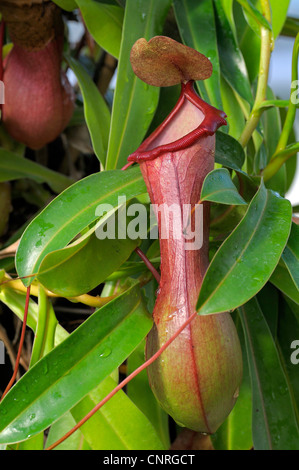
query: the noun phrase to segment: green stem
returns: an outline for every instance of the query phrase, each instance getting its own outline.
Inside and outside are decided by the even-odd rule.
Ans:
[[[294,144],[288,147],[287,146],[290,134],[293,128],[295,119],[297,106],[292,97],[293,93],[291,92],[288,104],[288,109],[286,117],[280,137],[275,151],[265,169],[263,170],[262,175],[265,181],[273,177],[287,160],[298,152],[298,145]],[[296,37],[293,49],[292,62],[292,82],[298,87],[298,66],[299,44],[299,32]]]
[[[261,25],[261,48],[260,59],[257,88],[255,100],[252,110],[249,116],[239,141],[243,148],[246,146],[258,124],[263,110],[261,107],[262,102],[266,99],[270,60],[272,48],[272,32],[267,28]],[[271,9],[269,0],[261,0],[262,11],[264,16],[269,23],[271,20]]]
[[[38,314],[37,325],[31,358],[30,367],[31,367],[40,359],[50,351],[54,346],[55,332],[57,324],[57,320],[51,303],[43,287],[39,284],[38,301]]]
[[[274,159],[278,153],[285,149],[288,142],[289,136],[293,128],[296,112],[296,103],[293,102],[292,97],[292,93],[291,93],[288,106],[288,110],[287,114],[279,140],[278,144],[272,159]],[[293,49],[292,60],[292,83],[295,82],[298,86],[298,65],[299,43],[299,32],[296,37]]]

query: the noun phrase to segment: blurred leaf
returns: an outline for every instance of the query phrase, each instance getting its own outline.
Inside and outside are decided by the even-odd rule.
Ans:
[[[252,200],[244,217],[232,233],[223,243],[215,255],[207,271],[202,284],[196,308],[200,314],[218,313],[234,309],[247,301],[259,291],[270,277],[277,263],[286,244],[290,232],[291,220],[291,206],[288,200],[279,197],[271,191],[266,189],[262,182],[259,190]]]
[[[67,412],[58,420],[50,427],[46,442],[46,448],[52,444],[53,444],[73,427],[76,423],[70,412]],[[55,448],[55,450],[91,450],[89,446],[84,439],[80,429],[76,431],[64,441]]]
[[[282,257],[283,260],[295,284],[299,291],[299,227],[296,223],[292,223],[291,233],[286,246],[283,252]]]
[[[293,301],[299,305],[299,291],[297,286],[294,282],[286,265],[282,259],[277,266],[270,279],[270,282],[286,295]]]
[[[93,450],[161,450],[165,449],[158,435],[150,421],[127,396],[123,391],[119,391],[81,427],[81,431],[87,441]],[[70,411],[77,422],[81,419],[98,403],[114,389],[117,384],[111,377],[107,377],[99,386]]]
[[[83,66],[72,58],[67,56],[67,61],[77,77],[82,94],[84,103],[84,111],[87,127],[88,127],[94,151],[99,160],[104,167],[106,157],[106,153],[108,145],[108,140],[110,125],[110,112],[104,99],[92,79],[85,70]]]
[[[17,179],[28,178],[40,183],[47,183],[54,192],[59,193],[72,184],[75,181],[62,174],[56,172],[44,166],[6,150],[0,147],[0,182],[16,180]]]
[[[200,200],[203,201],[207,200],[208,201],[217,202],[223,204],[233,205],[246,204],[244,200],[240,195],[236,187],[233,183],[231,179],[229,171],[224,168],[216,169],[210,172],[206,177],[203,183],[202,187]]]
[[[239,308],[243,326],[250,368],[253,398],[253,441],[255,450],[299,450],[299,433],[292,403],[291,392],[283,370],[275,343],[256,299],[254,298]]]
[[[214,0],[217,37],[221,72],[227,81],[237,93],[249,103],[253,105],[253,99],[248,76],[246,66],[241,52],[237,43],[233,32],[228,21],[220,0]]]
[[[297,419],[297,422],[299,426],[299,382],[298,365],[291,360],[291,356],[293,352],[291,346],[294,339],[299,339],[299,317],[295,314],[287,303],[283,301],[279,313],[278,332],[277,345],[280,355],[281,362],[288,382],[292,398],[293,405]]]
[[[53,0],[58,6],[67,11],[71,11],[77,8],[77,4],[75,0]]]
[[[233,409],[226,420],[212,437],[213,443],[216,450],[249,450],[253,447],[252,438],[252,396],[249,369],[244,336],[239,315],[237,315],[235,319],[236,326],[242,349],[243,365],[243,376],[239,392],[239,396]]]
[[[235,95],[235,93],[231,86],[229,85],[223,76],[221,76],[221,93],[223,105],[223,109],[227,116],[227,121],[229,128],[229,135],[236,139],[238,139],[241,135],[245,125],[245,119],[243,111]]]
[[[269,281],[257,295],[257,299],[264,316],[273,337],[276,342],[278,325],[279,305],[279,292]]]
[[[161,34],[166,15],[172,0],[141,0],[137,2],[133,0],[127,0],[126,5],[124,22],[116,85],[113,103],[112,117],[106,165],[106,169],[120,168],[124,166],[129,155],[138,147],[145,135],[157,107],[159,96],[159,88],[147,85],[134,75],[130,62],[130,52],[133,45],[138,39],[142,37],[148,40],[152,37]]]
[[[122,31],[122,26],[124,13],[122,8],[117,6],[99,2],[92,0],[75,0],[80,10],[85,23],[88,30],[98,44],[110,54],[118,59],[120,50]]]
[[[151,422],[155,428],[166,449],[170,448],[168,416],[160,406],[155,397],[150,387],[146,370],[144,370],[128,383],[127,388],[127,393],[130,398],[138,407],[142,412]],[[144,363],[145,357],[145,341],[143,341],[128,358],[127,363],[127,367],[128,369],[127,374],[129,374],[135,370]]]
[[[36,274],[43,259],[50,252],[63,248],[86,227],[97,219],[96,210],[99,205],[109,204],[116,208],[119,204],[119,196],[124,196],[129,200],[139,194],[146,193],[146,188],[138,166],[124,171],[119,170],[96,173],[84,178],[70,187],[58,196],[31,222],[23,233],[16,255],[16,266],[19,276]],[[23,280],[25,285],[29,285],[33,278]]]
[[[256,78],[258,74],[260,57],[260,38],[251,28],[248,24],[244,16],[242,6],[235,1],[233,5],[233,9],[238,40],[239,46],[242,52],[246,65],[249,77],[251,83],[253,83]]]
[[[222,104],[220,92],[220,71],[217,42],[214,15],[213,0],[174,0],[174,11],[179,30],[184,43],[208,57],[213,66],[213,73],[211,77],[203,81],[197,82],[200,90],[203,94],[204,99],[208,101],[213,106],[222,109]]]
[[[33,366],[17,383],[4,398],[0,405],[0,443],[9,443],[23,440],[40,432],[45,429],[69,410],[123,362],[148,333],[152,325],[152,321],[147,312],[141,299],[139,284],[133,284],[132,287],[97,311],[91,316],[60,344]]]
[[[272,30],[272,26],[271,25],[266,19],[256,6],[249,0],[236,0],[242,5],[246,18],[248,15],[248,20],[249,24],[255,32],[259,35],[260,33],[260,26],[262,26],[267,29],[271,31]]]
[[[220,164],[226,167],[236,170],[241,170],[244,163],[245,157],[244,151],[242,147],[237,140],[230,136],[220,131],[219,130],[216,134],[215,162]]]

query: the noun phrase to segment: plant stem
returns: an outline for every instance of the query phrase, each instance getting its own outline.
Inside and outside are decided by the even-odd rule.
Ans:
[[[239,141],[243,148],[246,146],[250,139],[259,122],[263,109],[261,105],[266,98],[269,71],[269,67],[272,49],[272,32],[263,26],[260,27],[261,33],[261,48],[260,59],[257,88],[255,100],[253,107]],[[269,0],[261,0],[262,11],[264,16],[269,23],[271,20],[271,9]]]
[[[72,302],[79,302],[91,307],[97,307],[97,308],[101,307],[107,303],[115,298],[119,294],[106,297],[94,296],[88,294],[84,294],[74,297],[64,297],[68,300]],[[26,293],[26,288],[23,284],[20,279],[13,279],[7,278],[4,282],[0,283],[0,287],[3,284],[9,284],[8,287],[21,292]],[[31,294],[36,297],[38,297],[38,286],[33,284],[31,286]],[[45,288],[45,292],[48,297],[58,298],[60,296],[46,289]]]
[[[280,137],[275,151],[265,169],[263,170],[262,175],[265,181],[266,181],[273,177],[281,167],[291,156],[296,155],[298,149],[298,145],[294,144],[288,147],[287,146],[290,134],[293,128],[297,109],[296,102],[292,97],[293,93],[291,92],[288,104],[288,110]],[[292,85],[298,86],[298,66],[299,44],[299,33],[298,33],[295,40],[292,57]]]

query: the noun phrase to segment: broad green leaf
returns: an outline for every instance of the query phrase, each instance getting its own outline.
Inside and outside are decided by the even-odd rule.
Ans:
[[[268,325],[275,342],[277,338],[278,323],[279,307],[279,292],[269,281],[257,295],[257,299],[261,309],[264,317]]]
[[[156,430],[166,449],[168,449],[170,445],[168,417],[167,413],[161,408],[154,395],[149,385],[147,372],[145,369],[127,384],[127,393],[130,398],[150,421]],[[145,341],[143,341],[129,357],[127,361],[128,375],[142,365],[145,359]]]
[[[226,119],[229,127],[228,134],[237,140],[240,137],[243,131],[245,124],[245,119],[243,111],[235,95],[235,93],[231,86],[228,83],[222,75],[221,78],[220,87],[223,105],[223,110],[228,115]]]
[[[170,0],[141,0],[137,2],[133,0],[127,0],[126,5],[121,46],[117,76],[117,80],[113,103],[112,117],[107,158],[106,163],[106,169],[120,168],[124,166],[130,153],[136,150],[144,137],[157,107],[159,96],[159,88],[147,85],[134,75],[130,62],[130,52],[133,45],[138,39],[142,37],[148,40],[152,37],[161,34],[165,18],[171,2]]]
[[[281,259],[270,279],[270,282],[294,302],[299,304],[299,291],[297,286],[294,282],[294,280],[291,276],[289,271],[283,259]]]
[[[257,32],[257,34],[260,34],[260,27],[262,26],[267,29],[271,31],[272,30],[272,26],[271,25],[266,19],[255,5],[249,0],[236,0],[242,5],[246,18],[248,15],[248,21],[253,30]]]
[[[40,432],[48,427],[76,404],[119,366],[144,338],[152,326],[152,321],[145,308],[141,297],[139,285],[135,284],[121,295],[97,311],[61,343],[48,354],[34,365],[17,383],[4,398],[0,405],[0,443],[11,443],[23,440]]]
[[[299,426],[299,389],[298,358],[299,356],[295,349],[296,347],[294,348],[293,342],[299,339],[299,317],[293,312],[291,307],[284,301],[280,307],[278,323],[278,329],[277,346],[280,356],[281,361],[288,383],[292,398],[293,405],[297,419],[297,422]]]
[[[132,240],[128,237],[122,238],[118,238],[118,232],[119,226],[123,225],[122,230],[127,228],[127,216],[126,214],[127,206],[125,205],[108,217],[101,217],[100,221],[82,237],[77,240],[65,248],[51,252],[44,258],[40,266],[37,278],[46,288],[55,293],[64,297],[74,297],[86,293],[90,291],[100,284],[126,261],[139,243],[139,239]],[[110,238],[106,232],[107,238],[102,239],[97,237],[97,230],[106,224],[112,222],[115,233],[109,234],[114,238]]]
[[[246,202],[240,195],[236,187],[233,183],[231,179],[229,171],[225,168],[220,168],[212,171],[207,175],[203,183],[202,187],[200,200],[202,202],[206,200],[223,204],[233,205],[246,204]]]
[[[53,0],[58,6],[67,11],[71,11],[77,8],[77,4],[75,0]]]
[[[266,161],[264,165],[256,165],[256,173],[259,173],[261,169],[264,169],[267,164],[270,160],[272,156],[275,152],[279,139],[281,132],[281,121],[280,112],[277,107],[274,107],[263,113],[262,120],[263,127],[264,133],[264,137],[266,144],[264,147],[266,151]],[[286,190],[286,168],[284,164],[280,169],[273,177],[269,179],[266,183],[267,188],[272,189],[278,192],[282,195],[284,195]],[[267,99],[275,99],[276,97],[269,86],[267,89]]]
[[[138,166],[124,171],[109,171],[93,174],[77,182],[54,199],[28,226],[24,232],[20,242],[16,256],[16,265],[19,276],[36,274],[43,259],[50,252],[63,248],[77,236],[80,232],[97,219],[96,210],[100,204],[109,204],[116,208],[119,204],[119,196],[124,196],[129,200],[138,195],[146,192],[146,187]],[[33,277],[23,281],[25,285],[29,285]]]
[[[65,176],[24,157],[15,154],[0,147],[0,182],[11,181],[17,179],[28,178],[40,183],[47,183],[54,192],[59,193],[71,185],[75,181]]]
[[[161,450],[165,449],[152,424],[122,390],[113,397],[81,427],[81,431],[90,446],[95,450]],[[106,396],[110,393],[117,384],[111,377],[107,377],[101,384],[77,405],[70,411],[77,422],[81,419],[98,403]]]
[[[182,39],[185,44],[200,52],[209,58],[213,66],[213,75],[208,79],[198,83],[199,89],[204,93],[204,99],[206,99],[215,107],[222,109],[222,104],[220,92],[220,70],[217,43],[213,4],[213,0],[174,0],[174,12]]]
[[[253,397],[253,441],[255,450],[299,450],[299,431],[294,412],[291,393],[282,367],[277,349],[271,333],[256,299],[252,299],[239,309],[244,331],[249,362]]]
[[[270,190],[267,190],[262,182],[259,190],[252,200],[244,217],[228,238],[224,241],[211,262],[204,278],[196,307],[200,314],[218,313],[234,309],[247,301],[261,289],[270,277],[278,262],[289,236],[291,224],[291,206],[288,200],[282,198]]]
[[[97,157],[104,167],[105,164],[106,155],[108,144],[108,140],[110,125],[110,111],[104,99],[95,84],[82,65],[68,55],[67,60],[78,80],[82,95],[84,104],[84,113],[87,125],[90,135],[94,151]]]
[[[243,10],[240,4],[236,1],[234,1],[233,9],[236,28],[237,36],[238,43],[245,61],[248,72],[249,78],[252,84],[257,77],[259,68],[260,54],[260,37],[253,31],[244,17]]]
[[[122,26],[124,13],[122,8],[117,6],[98,2],[93,0],[75,0],[80,10],[83,18],[88,30],[98,44],[110,54],[118,59],[119,55],[122,31]]]
[[[282,258],[289,272],[289,273],[298,289],[299,291],[299,226],[293,222],[292,225],[291,232],[286,246],[282,254]]]
[[[277,0],[270,0],[272,16],[272,27],[274,38],[277,38],[281,31],[284,25],[287,16],[288,8],[289,8],[290,0],[283,0],[285,1]]]
[[[67,412],[58,420],[51,426],[48,434],[45,447],[49,447],[52,443],[53,444],[73,427],[74,427],[76,423],[70,412]],[[84,439],[80,429],[76,431],[64,441],[55,448],[55,450],[91,450],[89,446]]]
[[[19,319],[23,321],[24,312],[25,308],[25,303],[26,295],[20,292],[18,292],[8,287],[10,284],[6,284],[1,287],[0,292],[0,299]],[[27,326],[36,334],[37,321],[38,317],[38,306],[36,302],[30,298],[27,320]],[[69,335],[60,324],[58,324],[55,331],[55,344],[59,344],[61,342]]]
[[[237,43],[233,32],[227,19],[220,0],[214,0],[217,37],[221,71],[226,80],[237,93],[249,103],[252,104],[253,100],[250,84],[246,67],[242,54]]]
[[[235,319],[236,326],[242,349],[243,365],[243,376],[237,401],[233,409],[225,421],[212,437],[213,443],[216,450],[249,450],[253,447],[252,438],[252,396],[248,362],[244,336],[239,315],[237,315]]]
[[[229,135],[225,134],[219,130],[216,134],[215,162],[220,164],[226,167],[236,170],[241,170],[244,163],[245,157],[244,151],[242,147],[239,142]]]

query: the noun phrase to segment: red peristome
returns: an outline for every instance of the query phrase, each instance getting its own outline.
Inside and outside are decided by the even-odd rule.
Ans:
[[[215,108],[203,101],[195,92],[193,88],[193,81],[189,81],[185,84],[181,83],[181,94],[175,107],[159,127],[141,144],[137,150],[128,157],[128,162],[139,162],[147,160],[152,160],[161,155],[167,152],[172,152],[186,149],[198,141],[199,138],[210,135],[214,135],[218,128],[227,124],[226,119],[226,114],[222,111]],[[153,144],[158,137],[163,133],[164,135],[172,120],[186,103],[186,101],[192,103],[203,115],[203,119],[194,123],[195,127],[186,134],[179,135],[183,133],[179,130],[178,138],[173,141],[169,141],[164,144],[156,145],[153,149]],[[165,137],[162,138],[166,141]]]
[[[186,221],[183,221],[182,212],[169,223],[168,237],[161,237],[171,207],[182,207],[189,204],[192,209],[199,200],[202,184],[205,177],[214,167],[215,131],[225,123],[224,114],[201,100],[195,93],[190,82],[182,86],[182,93],[173,111],[151,136],[146,139],[136,152],[130,156],[128,160],[139,162],[152,203],[159,207],[160,218],[156,209],[160,236],[161,268],[161,279],[153,314],[154,326],[147,338],[146,356],[151,357],[178,329],[194,312],[202,280],[209,263],[208,252],[209,228],[209,203],[203,203],[202,234],[202,247],[195,249],[187,249],[185,237]],[[180,424],[196,431],[211,433],[215,432],[234,406],[242,374],[242,357],[238,336],[230,314],[224,313],[202,317],[198,315],[148,369],[149,378],[152,389],[162,407]],[[194,227],[196,213],[192,214],[190,226]]]
[[[62,55],[62,38],[56,38],[47,43],[44,48],[37,50],[30,50],[14,45],[5,62],[3,78],[5,89],[5,103],[3,107],[2,119],[5,127],[12,137],[33,149],[39,149],[56,138],[64,130],[72,115],[74,108],[74,93],[65,74],[61,69]]]

